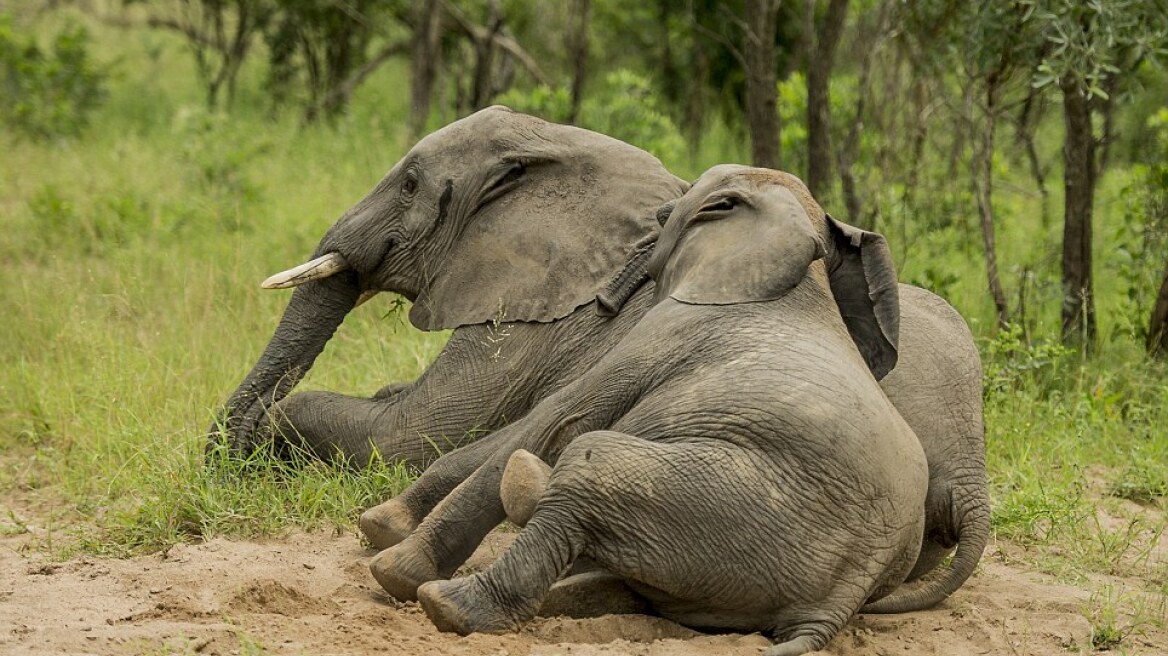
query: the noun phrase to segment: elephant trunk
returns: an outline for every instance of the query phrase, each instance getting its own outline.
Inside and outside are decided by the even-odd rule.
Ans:
[[[958,544],[950,565],[933,579],[910,591],[896,592],[886,597],[866,604],[859,610],[863,613],[889,614],[915,611],[929,608],[941,602],[960,588],[973,572],[981,558],[988,540],[990,525],[989,504],[982,485],[981,491],[966,500],[968,504],[959,524]]]
[[[287,395],[309,370],[347,314],[357,303],[360,292],[356,272],[342,271],[303,284],[295,290],[276,330],[260,358],[226,403],[218,421],[211,429],[212,436],[221,428],[225,429],[229,446],[234,453],[246,452],[255,446],[262,436],[268,409]]]

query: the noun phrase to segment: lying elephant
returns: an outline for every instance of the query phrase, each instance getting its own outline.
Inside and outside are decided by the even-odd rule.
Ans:
[[[245,452],[272,433],[295,434],[321,458],[340,454],[358,463],[367,463],[375,448],[386,460],[401,460],[421,468],[471,434],[496,429],[525,414],[536,401],[575,377],[618,340],[640,315],[640,310],[608,319],[592,311],[598,292],[637,247],[660,231],[654,213],[658,206],[681,195],[687,186],[646,152],[600,134],[493,107],[453,123],[423,139],[397,163],[367,197],[352,208],[324,235],[310,262],[268,279],[266,287],[297,286],[275,333],[257,363],[226,403],[222,424],[233,449]],[[455,329],[446,347],[417,381],[390,386],[370,399],[323,392],[288,395],[359,300],[379,291],[393,291],[413,301],[409,321],[422,330]]]
[[[512,630],[533,617],[553,583],[582,555],[624,580],[665,617],[698,627],[771,632],[780,643],[769,654],[800,654],[822,648],[866,602],[894,590],[913,569],[923,532],[928,468],[920,443],[870,374],[896,359],[898,305],[896,275],[884,238],[831,221],[813,221],[783,175],[761,169],[722,165],[707,172],[675,206],[647,268],[656,281],[655,304],[610,352],[579,378],[538,404],[527,416],[487,438],[500,442],[496,455],[428,516],[419,535],[441,522],[443,541],[482,537],[490,522],[464,523],[463,501],[499,500],[502,469],[519,447],[555,464],[547,488],[512,547],[484,572],[466,578],[422,584],[417,595],[429,617],[442,629],[462,633]]]
[[[265,352],[225,405],[223,425],[233,448],[244,452],[272,433],[295,435],[322,458],[339,454],[364,464],[374,452],[424,468],[442,451],[522,417],[534,404],[579,376],[620,340],[648,309],[653,291],[636,266],[659,231],[655,208],[681,195],[687,187],[644,151],[604,136],[494,107],[453,123],[420,141],[364,199],[347,212],[320,242],[311,262],[269,279],[269,286],[298,286]],[[921,440],[930,463],[927,536],[913,578],[932,570],[957,543],[961,547],[946,577],[953,591],[972,573],[988,535],[979,357],[964,322],[943,300],[919,288],[901,285],[900,347],[897,368],[880,383]],[[410,322],[422,329],[454,328],[449,344],[416,382],[388,387],[370,399],[325,392],[290,394],[357,300],[376,291],[397,291],[413,301]],[[365,513],[361,527],[376,545],[386,547],[405,537],[444,495],[473,472],[493,448],[488,442],[430,472],[431,485]],[[802,198],[817,221],[823,213],[808,195]]]

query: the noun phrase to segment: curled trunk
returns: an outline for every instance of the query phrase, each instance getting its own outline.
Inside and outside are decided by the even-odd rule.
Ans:
[[[347,314],[355,306],[359,293],[355,272],[345,271],[324,279],[305,284],[296,289],[271,340],[258,361],[226,403],[220,419],[212,429],[213,434],[222,429],[226,431],[232,452],[245,452],[254,447],[258,437],[266,433],[262,429],[269,408],[287,395],[309,370]]]

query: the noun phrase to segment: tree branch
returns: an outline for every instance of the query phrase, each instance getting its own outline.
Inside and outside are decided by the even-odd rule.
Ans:
[[[490,42],[512,55],[537,83],[550,86],[550,79],[546,76],[533,57],[512,38],[506,34],[499,31],[475,24],[463,11],[448,0],[438,0],[445,13],[453,18],[458,28],[474,42]]]

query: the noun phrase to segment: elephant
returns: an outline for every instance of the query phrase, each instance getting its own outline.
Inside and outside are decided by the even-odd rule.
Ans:
[[[646,152],[595,132],[551,123],[498,106],[478,111],[425,137],[408,152],[369,193],[328,230],[307,263],[266,279],[266,288],[297,287],[265,351],[226,403],[211,431],[213,440],[223,432],[233,453],[247,452],[273,435],[295,437],[313,454],[367,464],[375,451],[388,461],[401,460],[419,469],[463,440],[519,418],[540,398],[578,375],[633,325],[648,294],[638,291],[628,302],[633,311],[606,317],[594,310],[608,280],[644,242],[657,234],[656,208],[682,194],[687,186]],[[380,291],[394,291],[412,302],[408,320],[422,330],[454,329],[449,341],[434,362],[413,383],[389,385],[367,399],[321,391],[289,395],[353,307]]]
[[[553,124],[496,105],[454,122],[418,142],[359,203],[346,212],[321,240],[308,263],[268,278],[265,287],[296,288],[265,351],[226,403],[211,433],[224,432],[233,451],[247,452],[271,436],[299,439],[313,454],[365,464],[377,453],[427,471],[427,485],[364,512],[359,525],[373,544],[384,549],[404,539],[433,507],[489,457],[493,442],[473,441],[525,415],[536,403],[575,379],[612,348],[650,307],[654,286],[644,271],[665,215],[657,211],[689,188],[647,152],[585,129]],[[901,285],[900,349],[897,366],[880,383],[920,439],[930,463],[927,531],[913,579],[933,570],[956,545],[958,550],[947,576],[953,591],[971,574],[988,537],[980,369],[977,351],[964,321],[944,300],[918,287]],[[368,398],[319,391],[290,394],[351,309],[378,291],[397,292],[412,302],[409,321],[422,330],[453,329],[448,343],[417,381],[389,385]],[[816,221],[824,215],[808,194],[801,197]],[[460,453],[435,469],[433,463],[443,451]]]
[[[428,581],[417,589],[418,600],[439,629],[462,633],[512,631],[534,616],[552,586],[582,555],[628,584],[664,617],[697,627],[770,632],[778,642],[768,654],[800,654],[822,648],[867,601],[884,597],[905,580],[917,560],[924,529],[928,466],[921,443],[876,382],[896,363],[900,313],[895,269],[884,237],[825,218],[815,222],[785,176],[766,170],[724,164],[706,172],[674,206],[646,268],[656,283],[652,306],[629,332],[589,370],[536,405],[526,416],[484,439],[499,442],[490,459],[449,495],[408,539],[377,558],[392,561],[440,534],[442,543],[479,541],[500,515],[479,512],[485,501],[502,506],[506,479],[527,480],[525,451],[555,466],[514,544],[486,570],[467,578]],[[392,593],[395,568],[374,571]]]
[[[399,538],[371,561],[371,572],[385,590],[400,600],[424,600],[423,587],[450,576],[495,525],[514,513],[502,491],[516,451],[527,450],[563,470],[565,453],[583,454],[586,464],[602,443],[623,455],[608,463],[615,468],[639,448],[659,453],[662,447],[721,440],[737,446],[750,442],[750,430],[838,430],[859,430],[887,419],[897,440],[908,439],[927,457],[931,448],[912,431],[875,378],[899,369],[906,307],[897,307],[900,291],[883,237],[847,226],[824,214],[798,179],[782,172],[723,165],[709,170],[676,206],[646,269],[657,272],[652,307],[620,343],[586,373],[536,406],[526,417],[468,446],[446,454],[389,505]],[[887,594],[896,585],[915,576],[932,545],[913,531],[910,568],[891,571],[849,610],[839,625],[866,600],[864,612],[899,612],[930,607],[954,592],[972,572],[984,547],[988,505],[984,489],[984,456],[967,452],[965,463],[944,463],[952,471],[968,468],[969,479],[953,479],[944,490],[972,495],[973,502],[945,498],[956,507],[945,510],[963,536],[950,568],[914,589]],[[822,269],[834,306],[829,325],[839,319],[850,337],[845,352],[856,351],[865,368],[857,373],[819,322],[798,328],[767,315],[765,331],[753,322],[770,304],[739,289],[772,285],[781,274],[789,289],[800,289]],[[695,520],[684,541],[675,533],[661,540],[676,545],[750,524],[758,509],[727,519],[710,516],[711,509],[674,506],[668,512]],[[720,507],[717,491],[726,483],[703,479],[701,472],[677,468],[697,491],[677,490],[680,496]],[[764,205],[784,220],[771,227],[778,237],[748,233],[746,220],[731,221],[735,210],[753,216]],[[601,486],[602,476],[594,472],[575,480],[572,494],[606,503],[620,495],[606,484],[588,492],[589,481]],[[932,503],[922,492],[915,507],[896,506],[901,514],[936,522]],[[811,407],[790,408],[795,418],[765,411],[769,403],[786,403],[814,397]],[[477,625],[449,619],[445,611],[436,611],[439,625],[472,631]],[[616,525],[589,525],[583,534],[610,537],[620,532]],[[926,462],[922,485],[929,496],[935,493],[934,463]],[[816,249],[774,243],[806,232]],[[868,403],[889,415],[883,419],[850,413]],[[422,522],[409,524],[409,508],[429,505]],[[876,503],[884,493],[864,482],[862,498]],[[543,572],[541,561],[523,551],[517,561]],[[643,554],[647,545],[625,543],[615,552]],[[911,455],[897,451],[904,476],[911,477]],[[534,592],[519,615],[534,613],[540,601]],[[592,552],[587,555],[619,573],[622,566]],[[768,434],[798,456],[800,443]],[[606,504],[595,516],[628,519]],[[837,490],[833,503],[840,508],[856,502]],[[890,463],[875,456],[866,465],[877,472]],[[701,282],[692,292],[675,292],[686,280]],[[826,462],[841,454],[825,446],[818,452]],[[518,599],[501,588],[492,588],[495,599]],[[877,391],[873,394],[855,392],[860,380]],[[814,265],[792,268],[783,264],[802,258]],[[730,553],[734,545],[721,544],[708,553]],[[703,620],[682,614],[676,616],[704,627]],[[861,512],[852,530],[872,519]],[[455,487],[451,472],[468,472]],[[559,562],[549,584],[570,562]],[[820,471],[813,462],[800,461],[807,471]],[[706,587],[723,584],[695,575]],[[714,268],[719,256],[734,263]],[[784,472],[803,471],[789,461]],[[653,494],[675,494],[652,485]],[[692,240],[707,247],[682,248]],[[650,495],[641,500],[660,510]],[[732,578],[727,590],[743,583]],[[724,628],[749,628],[732,622]],[[843,407],[834,416],[831,403]],[[879,505],[879,518],[890,511]],[[865,446],[872,455],[879,445]],[[756,543],[747,552],[760,553]]]

